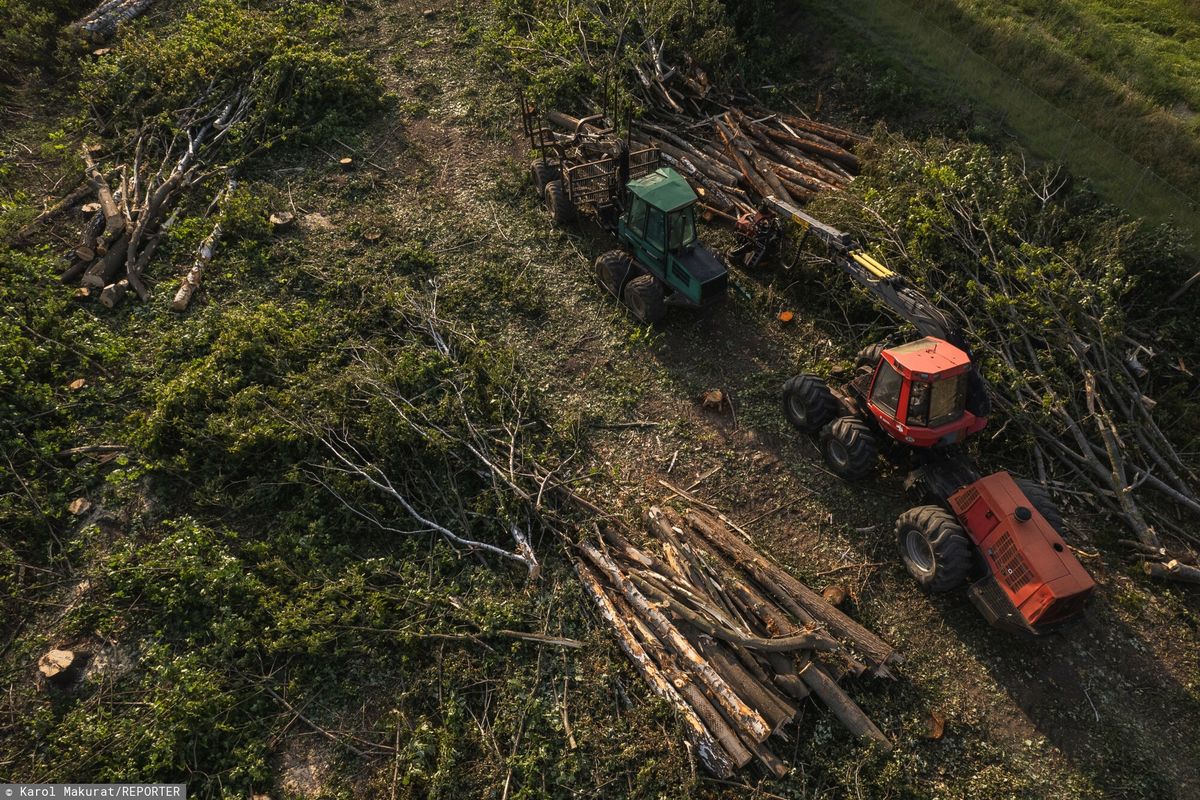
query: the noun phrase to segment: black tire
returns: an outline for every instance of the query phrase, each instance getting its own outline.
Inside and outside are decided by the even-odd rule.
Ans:
[[[878,363],[881,354],[888,346],[882,343],[878,343],[862,348],[856,355],[854,365],[856,370],[867,365],[873,369]]]
[[[957,588],[965,582],[971,571],[973,562],[973,548],[958,520],[941,507],[929,505],[912,508],[900,515],[895,528],[901,558],[907,570],[926,592],[946,592]]]
[[[783,385],[783,404],[785,413],[790,422],[799,430],[809,433],[814,433],[820,430],[838,415],[840,405],[823,379],[812,374],[801,374],[790,379]]]
[[[1047,490],[1042,485],[1026,479],[1015,479],[1016,483],[1029,502],[1061,536],[1065,528],[1065,522],[1057,506],[1051,498]]]
[[[623,291],[628,281],[639,275],[640,271],[634,263],[632,257],[623,251],[619,250],[611,250],[600,255],[595,262],[595,273],[598,283],[610,294],[619,300],[623,297]]]
[[[878,459],[878,443],[868,426],[856,417],[845,416],[836,419],[825,426],[822,435],[821,448],[826,461],[834,472],[845,480],[859,480],[871,473]]]
[[[566,192],[561,180],[551,180],[546,185],[544,191],[544,198],[553,222],[557,226],[561,226],[573,220],[575,215],[573,206]]]
[[[536,189],[539,196],[543,196],[548,183],[552,181],[561,179],[561,173],[558,167],[542,159],[538,159],[533,161],[531,165],[531,175]]]
[[[665,307],[662,286],[652,275],[644,274],[630,280],[626,285],[623,292],[623,298],[625,303],[636,317],[645,324],[653,324],[659,321],[665,314]]]

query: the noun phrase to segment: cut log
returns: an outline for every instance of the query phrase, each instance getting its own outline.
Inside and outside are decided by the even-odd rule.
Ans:
[[[857,171],[860,167],[860,161],[854,154],[836,145],[824,144],[814,140],[790,135],[784,132],[765,126],[760,126],[761,133],[785,145],[828,159],[844,167]]]
[[[33,235],[40,226],[56,218],[75,206],[93,191],[93,182],[89,179],[85,179],[75,190],[59,200],[52,206],[42,212],[32,221],[18,232],[15,240],[19,244],[24,242]]]
[[[92,44],[100,44],[111,38],[121,24],[132,21],[145,12],[152,4],[154,0],[105,0],[93,11],[70,26],[70,30],[83,37]]]
[[[91,216],[82,233],[79,245],[75,251],[75,261],[59,276],[63,282],[69,283],[78,279],[88,267],[96,256],[96,239],[103,229],[105,224],[104,214],[98,211]]]
[[[129,282],[126,278],[107,286],[101,291],[100,299],[101,304],[109,308],[113,308],[121,302],[129,288]]]
[[[869,141],[869,138],[838,127],[797,116],[779,112],[776,116],[780,122],[792,128],[811,132],[845,147],[851,147],[857,144]]]
[[[820,665],[811,661],[800,673],[802,679],[843,724],[846,728],[859,737],[880,742],[888,752],[892,749],[891,742],[851,698],[828,676]]]
[[[196,259],[188,273],[183,279],[173,299],[171,307],[173,311],[180,312],[186,310],[195,292],[200,286],[204,271],[213,258],[222,230],[219,221],[199,248]]]
[[[761,715],[744,703],[721,677],[702,657],[679,631],[621,572],[612,560],[588,544],[582,544],[580,550],[606,577],[620,592],[655,634],[701,682],[709,697],[738,728],[760,742],[770,736],[771,730]]]
[[[85,145],[82,149],[87,174],[97,194],[105,220],[104,236],[106,240],[112,240],[124,229],[126,220],[115,199],[105,177],[101,174],[93,158],[91,149]]]
[[[831,633],[848,641],[865,657],[876,674],[887,674],[886,665],[902,661],[900,654],[883,640],[829,604],[816,592],[803,584],[780,567],[767,559],[731,532],[719,521],[706,514],[692,510],[687,515],[687,522],[711,544],[745,569],[786,609],[801,619],[813,618],[823,623]]]
[[[177,212],[172,214],[156,233],[152,235],[131,269],[128,270],[127,277],[131,288],[135,291],[142,302],[146,302],[149,298],[149,292],[142,279],[143,272],[148,265],[161,241],[169,233],[177,218]]]
[[[1147,561],[1142,565],[1146,574],[1153,577],[1196,584],[1200,584],[1200,569],[1181,563],[1177,558],[1164,563],[1151,562]]]
[[[714,705],[698,683],[685,670],[682,664],[659,640],[618,591],[609,589],[611,602],[623,616],[630,628],[664,674],[696,713],[721,746],[730,756],[738,768],[743,767],[754,758],[750,743],[754,741],[748,738]]]
[[[741,759],[731,760],[731,751],[715,740],[695,709],[684,700],[680,693],[687,686],[696,687],[684,678],[680,687],[666,677],[625,623],[625,615],[621,614],[606,593],[596,575],[583,562],[576,562],[575,570],[585,590],[596,604],[602,617],[616,635],[618,644],[653,691],[676,709],[700,761],[715,776],[725,778],[732,776],[735,766],[744,766],[752,757],[725,726],[717,726],[725,729],[733,746],[741,755]]]
[[[698,646],[702,654],[746,702],[757,710],[771,726],[772,732],[776,732],[795,717],[797,709],[777,697],[774,692],[749,673],[732,652],[719,642],[707,637],[697,637]]]
[[[102,289],[113,281],[124,262],[126,251],[128,247],[129,239],[127,234],[122,233],[112,244],[105,253],[103,257],[91,264],[87,269],[81,281],[82,286],[92,289]]]
[[[833,651],[840,647],[837,642],[815,633],[805,632],[770,639],[750,636],[717,624],[690,610],[682,603],[667,595],[641,576],[632,573],[629,577],[641,591],[669,609],[671,615],[714,638],[730,644],[757,651],[786,653],[801,650]]]
[[[736,162],[742,182],[760,196],[761,199],[773,194],[772,187],[760,176],[750,160],[745,157],[736,143],[736,134],[720,121],[716,121],[714,125],[726,148],[726,152]]]
[[[76,257],[60,276],[60,280],[64,283],[71,283],[80,278],[92,262],[83,260]]]

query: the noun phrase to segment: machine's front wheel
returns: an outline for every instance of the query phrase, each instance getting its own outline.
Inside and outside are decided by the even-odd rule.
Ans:
[[[626,284],[623,294],[624,302],[638,319],[645,324],[653,324],[659,321],[665,314],[665,306],[662,285],[651,275],[645,274],[632,279]]]
[[[972,565],[972,547],[961,525],[953,515],[938,506],[919,506],[906,511],[898,518],[895,529],[901,557],[907,570],[926,592],[946,592],[961,586],[969,575]]]
[[[600,255],[595,262],[595,272],[598,283],[610,294],[619,300],[628,281],[637,276],[640,272],[635,265],[631,256],[620,250],[611,250]]]
[[[1057,506],[1051,498],[1047,490],[1042,485],[1026,479],[1016,479],[1015,482],[1030,503],[1061,536],[1065,528],[1064,520]]]
[[[557,226],[562,226],[574,219],[574,208],[568,196],[561,180],[551,180],[545,185],[544,198],[553,222]]]
[[[790,379],[783,385],[783,402],[785,414],[793,425],[804,432],[815,433],[837,416],[839,404],[824,380],[818,376],[809,374],[801,374]]]
[[[559,168],[545,160],[541,159],[537,159],[532,162],[531,167],[531,175],[536,189],[539,196],[544,195],[546,185],[553,180],[561,180],[561,174]]]
[[[822,451],[826,461],[836,474],[846,480],[858,480],[864,478],[873,470],[878,459],[878,443],[868,426],[856,417],[846,416],[834,420],[825,426],[822,435]]]

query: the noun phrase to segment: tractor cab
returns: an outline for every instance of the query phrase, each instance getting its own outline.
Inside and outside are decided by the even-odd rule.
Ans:
[[[728,278],[725,266],[716,255],[699,243],[696,231],[695,208],[698,198],[686,180],[671,168],[662,168],[626,184],[625,210],[618,222],[618,238],[632,250],[634,259],[665,285],[669,301],[695,306],[707,306],[724,298]]]
[[[883,350],[876,366],[867,397],[868,407],[882,429],[897,440],[916,447],[928,447],[955,444],[986,426],[986,416],[973,413],[968,409],[974,374],[972,363],[967,353],[946,341],[931,336],[917,341]]]

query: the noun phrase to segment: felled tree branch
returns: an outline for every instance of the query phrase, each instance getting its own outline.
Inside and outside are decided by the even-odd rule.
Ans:
[[[343,435],[329,434],[320,440],[341,466],[336,470],[359,478],[392,499],[414,520],[427,529],[437,533],[454,546],[471,551],[479,551],[522,564],[528,571],[531,581],[539,577],[541,567],[527,540],[514,524],[511,529],[517,542],[517,551],[509,551],[491,544],[465,538],[420,513],[402,493],[398,491],[388,476],[380,467],[369,460]]]

